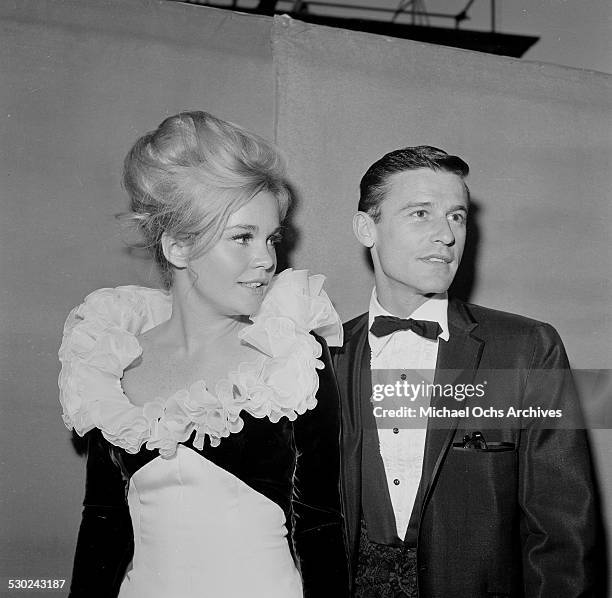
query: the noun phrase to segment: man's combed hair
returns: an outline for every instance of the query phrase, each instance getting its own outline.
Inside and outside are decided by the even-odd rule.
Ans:
[[[405,171],[425,168],[437,171],[442,171],[455,174],[464,180],[469,173],[469,165],[457,156],[451,155],[440,149],[430,146],[418,146],[399,149],[388,153],[371,165],[361,180],[360,185],[360,197],[358,210],[369,214],[376,223],[380,218],[380,207],[388,189],[389,179],[394,175]]]

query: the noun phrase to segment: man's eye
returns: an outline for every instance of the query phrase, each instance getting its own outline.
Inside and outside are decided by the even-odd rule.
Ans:
[[[462,224],[466,222],[466,214],[465,214],[461,212],[457,213],[453,213],[449,215],[448,219],[454,222],[461,223],[463,223]]]
[[[275,234],[270,236],[267,240],[269,244],[274,245],[278,245],[282,240],[282,235],[280,234]]]
[[[417,210],[412,213],[412,214],[418,218],[425,218],[427,215],[427,211],[425,210]]]

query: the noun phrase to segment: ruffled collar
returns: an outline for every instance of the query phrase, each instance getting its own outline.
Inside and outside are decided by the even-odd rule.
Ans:
[[[122,391],[121,380],[124,371],[142,352],[137,336],[167,320],[171,314],[171,295],[164,291],[136,286],[99,289],[87,296],[84,303],[72,310],[67,319],[59,355],[62,367],[59,379],[60,395],[65,425],[82,436],[96,426],[108,441],[130,453],[137,453],[145,442],[148,449],[159,449],[161,456],[168,458],[176,452],[177,444],[186,441],[195,430],[195,446],[201,450],[207,435],[212,446],[217,446],[222,438],[243,428],[242,411],[277,422],[284,416],[291,420],[315,406],[319,380],[316,370],[324,367],[320,360],[321,346],[309,332],[313,331],[325,338],[330,346],[339,346],[342,342],[342,327],[340,319],[323,288],[324,276],[289,269],[275,276],[258,313],[251,318],[253,323],[240,332],[240,339],[262,352],[254,361],[241,363],[238,369],[216,384],[214,395],[201,380],[165,399],[155,398],[143,406],[134,406]]]

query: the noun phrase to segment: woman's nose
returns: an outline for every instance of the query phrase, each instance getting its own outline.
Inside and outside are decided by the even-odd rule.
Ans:
[[[254,267],[261,268],[267,270],[274,267],[276,263],[276,254],[274,246],[267,243],[266,242],[265,246],[258,248],[258,249],[253,258],[253,263]]]

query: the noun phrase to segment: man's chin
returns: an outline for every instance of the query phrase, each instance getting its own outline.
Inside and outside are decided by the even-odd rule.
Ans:
[[[450,287],[452,280],[443,282],[425,285],[421,290],[422,294],[426,296],[430,296],[432,295],[446,293]]]
[[[447,292],[453,281],[454,275],[452,276],[447,276],[435,279],[430,282],[429,287],[432,293],[443,293]]]

